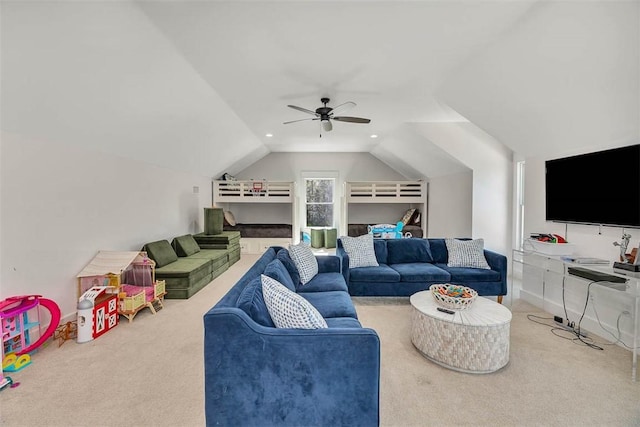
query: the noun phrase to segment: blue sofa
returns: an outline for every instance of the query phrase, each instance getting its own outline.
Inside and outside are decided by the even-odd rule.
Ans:
[[[434,238],[422,239],[374,239],[374,250],[379,266],[349,268],[349,258],[340,238],[337,243],[336,255],[341,259],[342,273],[348,285],[349,293],[353,296],[409,296],[419,291],[426,290],[433,284],[444,283],[460,284],[474,289],[482,296],[497,296],[498,302],[502,303],[502,296],[507,295],[507,260],[506,256],[484,249],[484,256],[491,269],[456,267],[447,267],[448,253],[445,239]]]
[[[286,248],[270,247],[258,260],[204,317],[205,416],[207,426],[378,426],[379,419],[380,340],[374,329],[362,328],[340,269],[340,259],[336,256],[317,256],[319,272],[309,283],[301,285],[298,272]],[[302,296],[314,306],[326,321],[328,328],[311,330],[276,328],[265,305],[260,278],[262,274],[273,278]]]

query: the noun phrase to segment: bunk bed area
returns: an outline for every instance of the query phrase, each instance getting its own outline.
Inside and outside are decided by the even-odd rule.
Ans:
[[[343,214],[344,218],[342,223],[346,225],[346,230],[342,229],[342,234],[354,237],[369,233],[369,226],[384,225],[394,225],[399,222],[403,222],[402,235],[406,237],[427,237],[427,183],[423,181],[369,181],[367,182],[345,182]]]
[[[241,237],[240,241],[241,253],[252,254],[259,254],[271,246],[286,246],[292,243],[295,226],[295,211],[296,207],[295,186],[293,182],[258,181],[254,180],[247,181],[231,180],[214,180],[213,185],[212,205],[222,208],[224,212],[224,231],[239,231]]]

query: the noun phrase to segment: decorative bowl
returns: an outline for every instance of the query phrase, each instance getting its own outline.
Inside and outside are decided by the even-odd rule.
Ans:
[[[438,304],[446,308],[456,310],[463,310],[468,308],[474,302],[478,295],[476,291],[468,287],[450,284],[435,284],[430,286],[431,293]]]

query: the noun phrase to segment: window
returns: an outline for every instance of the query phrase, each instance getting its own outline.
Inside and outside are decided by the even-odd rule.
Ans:
[[[335,179],[331,178],[306,178],[305,183],[306,195],[305,199],[306,215],[306,227],[334,227],[334,193]]]
[[[524,213],[525,209],[524,204],[525,182],[525,161],[518,161],[516,165],[516,198],[517,202],[516,209],[516,248],[522,249],[524,240]]]

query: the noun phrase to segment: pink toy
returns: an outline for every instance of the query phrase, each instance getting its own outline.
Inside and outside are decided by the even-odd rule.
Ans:
[[[61,315],[60,309],[54,301],[43,298],[39,295],[26,295],[10,297],[0,302],[0,322],[2,329],[2,350],[4,351],[5,345],[15,347],[15,354],[18,356],[34,351],[44,343],[47,339],[53,335],[59,323]],[[50,314],[50,321],[43,332],[40,320],[40,314],[38,310],[37,320],[29,319],[28,311],[32,309],[37,309],[41,307],[45,308]],[[40,335],[36,341],[31,344],[28,330],[36,326],[40,327]]]

